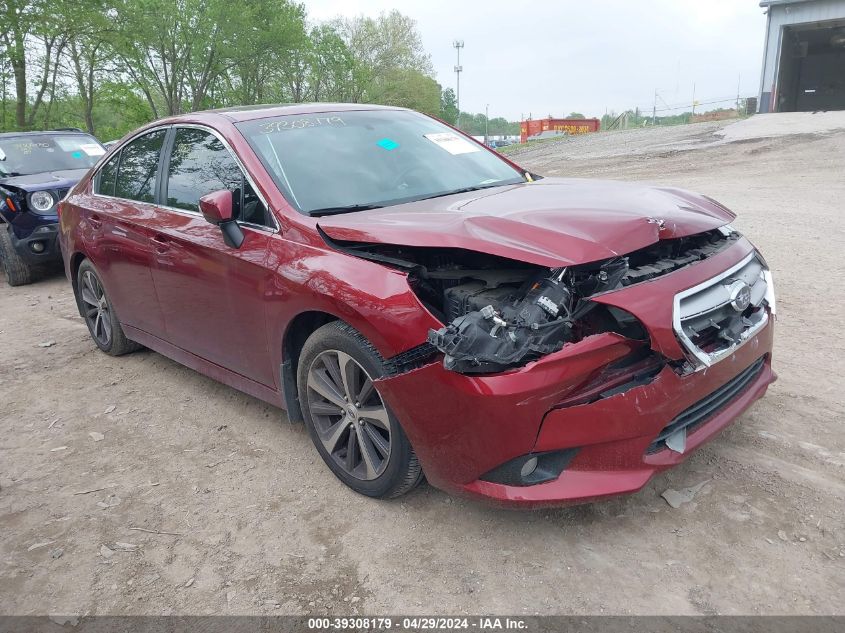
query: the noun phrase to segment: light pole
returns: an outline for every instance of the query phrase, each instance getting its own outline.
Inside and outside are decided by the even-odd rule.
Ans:
[[[489,104],[486,104],[485,111],[485,145],[489,145]]]
[[[460,106],[460,74],[462,71],[462,67],[460,64],[460,51],[464,46],[464,40],[453,40],[453,46],[456,50],[457,54],[457,63],[454,68],[456,75],[457,82],[456,83],[456,95],[458,114],[457,113],[456,127],[460,129],[460,117],[461,113]]]

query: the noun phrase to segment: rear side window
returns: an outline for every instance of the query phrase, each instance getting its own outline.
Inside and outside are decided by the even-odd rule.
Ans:
[[[114,195],[120,153],[118,153],[108,161],[100,170],[95,182],[95,193],[111,196]]]
[[[115,196],[122,198],[144,202],[155,202],[155,194],[156,176],[162,146],[167,130],[157,130],[132,141],[123,148],[115,187]]]
[[[235,210],[237,215],[244,179],[240,168],[226,147],[212,134],[203,130],[188,128],[177,128],[171,153],[167,177],[166,204],[171,207],[197,212],[199,198],[209,193],[227,188],[235,194]]]

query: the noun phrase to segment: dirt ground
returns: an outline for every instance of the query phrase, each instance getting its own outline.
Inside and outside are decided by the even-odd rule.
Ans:
[[[764,252],[775,274],[779,307],[775,367],[780,377],[767,396],[720,437],[635,495],[588,506],[541,512],[511,512],[452,498],[426,485],[400,500],[379,503],[356,495],[339,483],[321,463],[302,426],[288,424],[282,412],[147,351],[116,359],[98,353],[75,310],[69,284],[59,274],[26,288],[0,287],[0,610],[4,614],[321,614],[325,613],[556,614],[845,614],[845,410],[842,320],[845,313],[845,220],[845,131],[720,143],[712,134],[724,124],[702,124],[667,130],[637,130],[546,143],[515,158],[538,173],[671,183],[707,193],[741,214],[736,223]],[[673,510],[659,493],[703,484],[693,501]]]

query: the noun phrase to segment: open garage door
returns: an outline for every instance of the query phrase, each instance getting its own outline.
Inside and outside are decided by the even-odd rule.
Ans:
[[[784,28],[778,75],[777,100],[777,112],[832,110],[845,110],[845,20]]]

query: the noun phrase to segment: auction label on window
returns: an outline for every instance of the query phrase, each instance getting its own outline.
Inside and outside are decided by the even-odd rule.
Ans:
[[[90,156],[97,156],[105,154],[105,149],[100,146],[96,144],[80,144],[80,149]]]
[[[457,134],[450,132],[444,133],[430,133],[423,136],[451,154],[456,155],[480,151],[480,148]]]

